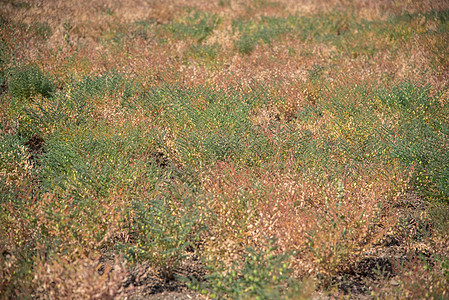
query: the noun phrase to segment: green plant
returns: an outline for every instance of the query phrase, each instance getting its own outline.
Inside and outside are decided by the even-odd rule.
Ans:
[[[63,34],[66,45],[67,46],[69,46],[71,41],[71,32],[73,28],[73,24],[72,24],[66,19],[65,19],[62,24],[64,30]]]
[[[259,0],[233,1],[145,1],[143,9],[132,1],[92,0],[92,10],[75,1],[65,1],[63,5],[41,4],[8,0],[0,9],[0,298],[136,298],[180,284],[177,274],[198,279],[189,283],[213,298],[265,298],[368,297],[359,294],[364,278],[385,293],[380,298],[448,298],[448,260],[448,96],[447,88],[449,13],[447,1],[363,1],[309,1],[306,7],[292,1]],[[396,256],[404,266],[390,273],[392,281],[382,285],[388,270],[373,272],[374,262],[392,262]],[[128,264],[111,265],[111,258],[125,256]],[[356,294],[342,295],[354,286]],[[206,264],[209,277],[202,276]],[[265,236],[277,239],[266,243]],[[132,292],[127,289],[143,284]]]
[[[123,42],[127,36],[127,28],[123,25],[120,24],[119,26],[110,29],[104,32],[101,40],[104,44],[109,45],[116,47],[116,50],[122,48],[119,46],[123,45]]]
[[[235,47],[240,53],[247,54],[253,51],[255,46],[260,43],[271,44],[274,40],[278,39],[285,34],[292,31],[295,18],[293,17],[283,18],[267,17],[263,17],[259,20],[245,21],[241,19],[233,22],[233,28],[241,33],[240,38],[234,42]]]
[[[54,93],[52,98],[48,99],[35,99],[32,104],[21,107],[17,107],[13,110],[20,116],[20,130],[23,134],[46,133],[57,131],[66,131],[69,126],[87,126],[92,118],[99,114],[94,109],[109,99],[113,97],[117,99],[114,109],[119,111],[130,105],[132,99],[138,92],[138,90],[132,81],[125,79],[122,75],[115,73],[109,73],[103,76],[83,77],[81,80],[71,79],[65,84],[65,89]]]
[[[445,277],[447,282],[449,282],[449,258],[445,257],[443,257],[439,259],[440,267],[442,271],[443,276]]]
[[[55,84],[51,78],[47,75],[42,72],[37,66],[33,65],[25,65],[23,66],[19,66],[11,69],[9,76],[8,86],[9,90],[9,94],[13,97],[21,99],[28,99],[33,96],[40,94],[44,97],[51,97],[55,90]]]
[[[173,33],[175,37],[179,39],[190,38],[195,38],[198,43],[200,43],[208,37],[218,25],[220,23],[220,19],[217,15],[208,13],[193,9],[187,11],[187,15],[186,17],[175,20],[168,26],[168,30]]]
[[[18,186],[26,184],[27,181],[31,179],[33,165],[30,161],[30,155],[27,150],[22,141],[18,136],[6,135],[0,135],[0,180],[7,186]]]
[[[187,57],[191,57],[195,59],[201,59],[210,61],[214,60],[219,53],[221,49],[220,44],[216,43],[212,45],[203,45],[201,44],[193,45],[185,52],[185,56]]]
[[[3,85],[6,83],[7,79],[7,71],[11,58],[11,51],[10,47],[7,42],[2,40],[1,42],[0,40],[0,92],[1,95],[4,91],[4,89]]]
[[[158,115],[154,116],[166,124],[171,124],[177,148],[180,156],[185,163],[198,166],[208,162],[212,163],[219,160],[234,159],[243,159],[251,163],[260,162],[262,153],[258,148],[266,143],[265,137],[259,134],[250,122],[250,115],[252,108],[267,100],[255,94],[241,95],[236,91],[214,90],[208,87],[200,87],[189,89],[165,86],[154,90],[147,97],[149,109]]]
[[[124,264],[117,260],[112,264],[109,263],[104,266],[98,257],[89,258],[91,257],[72,259],[64,254],[54,258],[50,261],[40,261],[36,264],[35,271],[35,276],[33,283],[41,288],[34,294],[48,297],[50,295],[55,298],[68,298],[73,299],[77,298],[100,299],[115,299],[123,296],[123,290],[122,286],[127,274]],[[103,268],[103,272],[99,271]]]
[[[385,126],[385,138],[388,142],[393,156],[398,158],[409,168],[412,175],[411,182],[422,195],[444,199],[448,200],[449,192],[449,159],[446,154],[448,147],[449,125],[446,120],[448,108],[444,101],[440,102],[443,93],[439,92],[433,95],[430,92],[430,86],[411,82],[406,82],[389,90],[381,90],[380,99],[388,109],[399,114],[400,119],[396,125]]]
[[[32,216],[27,208],[27,202],[22,199],[29,200],[21,193],[29,187],[26,187],[22,189],[18,188],[13,189],[0,179],[0,249],[3,253],[0,257],[0,292],[2,296],[8,298],[20,296],[21,297],[26,297],[31,294],[32,286],[32,272],[34,264],[33,259],[35,252],[32,226],[30,220]]]
[[[35,23],[30,26],[30,30],[41,39],[46,40],[52,36],[52,32],[51,28],[47,22],[37,22],[39,23]]]
[[[132,94],[134,85],[132,80],[124,75],[114,71],[110,71],[105,74],[98,76],[84,76],[80,81],[72,80],[74,81],[70,87],[70,92],[80,97],[91,97],[96,98],[101,97],[106,95],[111,96],[118,93],[122,92],[126,95]]]
[[[167,191],[164,192],[163,196],[154,198],[150,201],[143,199],[138,199],[133,202],[130,214],[132,215],[131,227],[132,243],[124,244],[117,247],[124,250],[126,257],[133,262],[137,262],[148,261],[154,266],[158,268],[162,276],[167,280],[172,279],[175,270],[184,257],[187,247],[194,248],[203,229],[201,222],[201,213],[195,202],[198,200],[193,188],[186,184],[169,186]]]
[[[242,257],[242,261],[234,262],[229,268],[225,267],[223,271],[215,272],[208,276],[208,284],[209,296],[214,299],[216,298],[245,299],[249,298],[254,299],[279,299],[288,296],[288,288],[294,289],[294,280],[291,276],[292,271],[289,267],[289,263],[290,253],[279,254],[275,245],[275,240],[268,240],[268,244],[257,247],[248,247],[245,251]],[[295,295],[299,297],[299,290],[294,290],[298,293]],[[200,289],[199,284],[195,288]]]
[[[43,190],[52,191],[59,195],[73,195],[79,200],[93,195],[97,197],[107,197],[111,192],[111,188],[115,186],[127,186],[133,191],[139,187],[142,181],[154,184],[159,175],[160,171],[154,164],[150,164],[151,160],[151,152],[158,142],[157,131],[143,131],[141,127],[122,129],[125,131],[114,132],[103,125],[88,130],[83,126],[72,126],[66,129],[71,132],[72,136],[63,135],[64,131],[55,133],[48,138],[47,152],[41,163],[41,168],[39,176]]]
[[[429,213],[431,222],[433,227],[441,237],[448,237],[449,235],[449,217],[448,210],[449,208],[447,203],[443,203],[435,202],[437,203],[432,203],[430,206]]]
[[[31,279],[31,272],[33,265],[32,258],[34,253],[33,248],[32,234],[28,226],[30,223],[27,205],[26,193],[31,194],[33,178],[33,165],[30,160],[30,155],[23,144],[23,140],[17,135],[12,135],[0,134],[0,250],[2,254],[0,257],[0,294],[4,297],[14,297],[25,294],[29,292]]]
[[[22,2],[21,1],[17,2],[13,2],[12,4],[15,8],[19,8],[30,9],[32,7],[30,3],[26,2]]]
[[[423,258],[416,258],[412,261],[406,262],[398,268],[398,276],[394,278],[398,282],[398,286],[390,290],[389,293],[381,292],[375,295],[379,297],[391,297],[395,298],[400,297],[404,297],[411,299],[423,298],[430,299],[446,299],[449,293],[447,271],[444,264],[448,261],[444,259],[433,266]]]
[[[137,21],[130,25],[130,29],[131,33],[132,36],[141,38],[145,40],[148,40],[155,29],[155,24],[154,20],[148,19],[147,20],[143,20]]]

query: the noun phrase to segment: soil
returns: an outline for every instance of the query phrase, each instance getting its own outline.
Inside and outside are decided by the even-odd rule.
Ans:
[[[4,82],[0,84],[0,95],[6,92],[7,92],[8,88],[7,84],[8,83]]]
[[[24,145],[28,147],[30,155],[30,161],[35,163],[38,164],[38,162],[37,157],[45,153],[45,149],[44,148],[45,142],[43,138],[37,134],[33,134],[30,138]]]
[[[166,155],[162,152],[160,151],[155,151],[150,154],[150,157],[154,164],[163,169],[169,166],[170,164],[170,162]]]

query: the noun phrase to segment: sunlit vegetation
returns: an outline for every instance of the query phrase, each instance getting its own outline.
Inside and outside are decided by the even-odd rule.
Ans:
[[[266,0],[122,1],[10,1],[0,4],[0,298],[85,299],[145,298],[147,294],[177,292],[201,299],[306,299],[330,296],[336,298],[369,296],[381,298],[442,299],[449,298],[449,3],[445,1],[322,1]]]

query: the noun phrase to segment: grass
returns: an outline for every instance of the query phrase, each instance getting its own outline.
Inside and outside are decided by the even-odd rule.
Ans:
[[[449,218],[448,106],[449,54],[447,48],[449,7],[445,1],[418,1],[407,3],[317,1],[311,4],[294,1],[194,1],[170,6],[158,1],[146,3],[129,0],[116,3],[84,2],[50,1],[44,3],[7,1],[0,10],[0,298],[122,298],[140,294],[138,286],[151,287],[152,280],[164,289],[175,283],[178,292],[211,299],[307,299],[312,297],[447,298],[449,283]],[[134,273],[144,268],[146,276]]]

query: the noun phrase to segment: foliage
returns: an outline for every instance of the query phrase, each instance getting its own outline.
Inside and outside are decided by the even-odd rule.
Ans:
[[[208,283],[210,286],[210,290],[209,294],[212,299],[219,298],[241,299],[242,296],[255,299],[280,299],[288,295],[287,288],[293,288],[294,283],[291,279],[291,275],[292,270],[289,267],[289,254],[276,254],[276,248],[273,240],[269,240],[267,245],[260,248],[248,247],[242,257],[242,262],[234,262],[230,268],[224,267],[224,272],[215,272],[208,276]],[[298,296],[300,291],[296,291],[296,296]]]
[[[188,164],[204,164],[204,162],[212,163],[221,160],[243,158],[247,158],[255,162],[261,159],[259,155],[264,154],[258,151],[258,147],[264,142],[263,136],[258,135],[256,130],[250,125],[249,116],[252,108],[266,100],[255,95],[242,95],[235,91],[212,90],[208,88],[185,89],[166,87],[153,90],[146,98],[152,110],[157,112],[162,122],[173,125],[172,129],[181,159]]]
[[[259,20],[246,22],[242,20],[238,20],[233,23],[233,27],[242,33],[240,37],[235,43],[235,48],[241,53],[247,54],[253,51],[254,47],[261,42],[270,45],[274,39],[279,39],[284,34],[290,32],[292,29],[292,24],[295,20],[293,16],[286,19],[282,18],[263,17]]]
[[[95,0],[85,2],[60,0],[35,4],[7,1],[0,8],[0,298],[134,298],[133,285],[158,282],[157,290],[181,284],[178,274],[195,277],[189,285],[214,298],[267,298],[365,297],[363,279],[374,284],[373,295],[382,298],[447,298],[449,227],[447,210],[449,194],[447,70],[449,66],[448,37],[449,4],[444,1],[342,1],[310,2],[306,6],[290,1],[181,1],[120,2]],[[392,267],[389,278],[375,272],[368,261],[376,261],[381,252]],[[357,288],[356,295],[343,295],[346,283]],[[145,285],[134,292],[149,291]]]
[[[217,56],[221,49],[220,45],[216,43],[212,45],[204,45],[200,44],[194,45],[189,49],[185,52],[186,57],[191,58],[189,57],[210,61],[214,60]]]
[[[447,145],[449,130],[447,122],[447,106],[441,106],[442,92],[431,95],[429,85],[422,86],[410,82],[406,82],[390,90],[380,92],[380,99],[385,106],[392,111],[399,114],[398,124],[386,128],[386,138],[390,144],[392,155],[398,158],[410,168],[413,173],[412,182],[423,195],[439,198],[448,199],[449,193],[449,163],[447,153]]]
[[[199,240],[200,235],[203,228],[201,222],[201,215],[202,213],[194,202],[196,197],[194,190],[190,185],[182,185],[170,187],[160,198],[156,198],[147,203],[139,199],[133,202],[130,214],[134,217],[131,222],[131,232],[133,243],[129,244],[119,245],[118,247],[124,249],[125,254],[128,259],[134,262],[138,262],[147,261],[157,268],[159,268],[162,275],[166,280],[172,279],[174,271],[181,262],[185,254],[186,249],[194,247]]]
[[[220,22],[220,18],[214,14],[210,14],[197,10],[193,9],[191,10],[187,10],[187,15],[184,17],[176,20],[169,25],[168,26],[168,30],[174,34],[174,36],[180,39],[190,38],[194,38],[199,43],[206,39],[213,31]]]
[[[20,138],[16,136],[0,136],[0,177],[3,183],[7,186],[13,185],[14,186],[24,184],[28,181],[31,175],[32,164],[29,160],[30,156]]]
[[[33,96],[40,94],[44,97],[51,97],[55,90],[55,85],[52,79],[47,75],[42,72],[37,66],[31,65],[25,65],[23,66],[18,66],[14,68],[10,71],[9,79],[8,83],[9,93],[12,97],[19,99],[28,99]]]
[[[132,95],[136,95],[136,89],[131,79],[127,80],[119,74],[114,73],[110,73],[103,76],[89,77],[84,77],[80,80],[74,79],[68,80],[64,90],[55,92],[50,99],[40,98],[34,99],[33,103],[20,107],[14,109],[20,120],[19,129],[23,135],[37,133],[46,134],[58,130],[66,132],[70,126],[88,126],[89,122],[92,118],[98,118],[99,113],[94,110],[94,106],[98,106],[104,103],[106,98],[117,97],[117,102],[114,110],[120,110],[127,104]]]
[[[45,40],[49,39],[52,35],[52,30],[50,26],[47,22],[40,22],[31,25],[30,28],[31,31],[40,38],[44,40]]]
[[[126,275],[124,264],[117,261],[113,264],[108,265],[101,275],[98,271],[102,266],[98,259],[92,258],[85,258],[72,261],[68,260],[63,257],[58,257],[50,262],[39,262],[36,268],[36,277],[34,281],[37,285],[41,287],[37,294],[48,297],[61,298],[68,298],[72,299],[76,298],[103,299],[115,299],[123,293],[122,283]]]
[[[442,263],[437,263],[434,267],[423,259],[416,259],[399,267],[399,274],[397,278],[398,282],[397,287],[388,292],[382,291],[375,293],[376,296],[381,297],[394,297],[392,298],[403,297],[410,298],[419,297],[433,299],[442,299],[446,298],[449,292],[448,288],[447,267],[447,258],[443,258]]]
[[[43,159],[40,173],[41,187],[46,190],[82,198],[88,195],[107,196],[113,186],[128,186],[132,190],[138,187],[141,180],[154,183],[158,175],[159,170],[152,165],[144,165],[151,162],[151,148],[156,146],[155,132],[137,130],[132,128],[122,132],[114,132],[100,126],[90,131],[83,127],[78,129],[71,127],[72,135],[70,140],[66,140],[60,133],[52,136],[49,140],[49,144],[46,155]]]
[[[6,83],[7,77],[7,69],[11,59],[11,56],[10,51],[8,43],[2,40],[1,42],[0,40],[0,86],[2,86]]]

